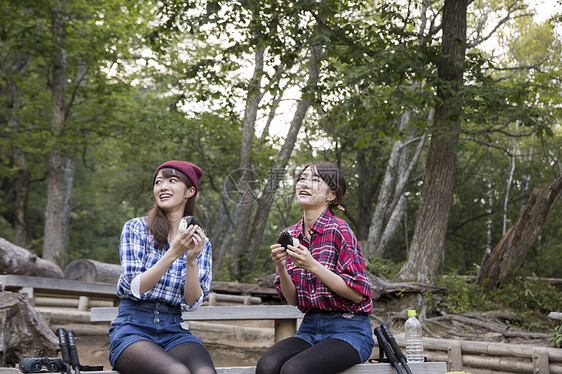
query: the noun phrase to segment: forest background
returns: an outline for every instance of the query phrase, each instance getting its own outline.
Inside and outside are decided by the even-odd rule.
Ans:
[[[0,5],[0,89],[2,108],[0,115],[0,236],[64,267],[72,259],[85,258],[117,264],[119,236],[125,220],[145,214],[153,202],[151,179],[155,166],[168,159],[189,160],[203,169],[195,214],[213,244],[214,280],[249,281],[275,271],[268,251],[280,231],[300,219],[301,209],[293,202],[294,178],[307,161],[325,159],[339,164],[347,178],[348,189],[340,216],[350,224],[374,270],[384,275],[385,263],[397,265],[396,279],[429,281],[438,274],[474,275],[517,219],[536,187],[546,189],[561,178],[561,15],[549,9],[550,17],[536,21],[535,10],[522,1],[307,1],[208,1],[124,2],[112,0],[70,1],[1,0]],[[529,276],[561,277],[562,207],[558,200],[546,214],[530,247],[508,266]]]

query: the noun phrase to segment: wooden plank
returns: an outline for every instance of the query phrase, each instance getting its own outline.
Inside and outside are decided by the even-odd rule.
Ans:
[[[461,371],[462,367],[462,349],[460,341],[452,341],[448,347],[447,368],[450,371]]]
[[[225,320],[294,320],[305,317],[303,313],[299,311],[296,307],[288,305],[260,305],[254,306],[247,305],[245,306],[203,306],[193,311],[184,312],[182,316],[185,320],[190,321]],[[90,309],[91,322],[111,321],[117,317],[118,307],[94,307]]]
[[[340,373],[343,374],[396,374],[395,369],[390,364],[384,363],[380,363],[374,364],[367,363],[356,365]],[[424,363],[413,363],[409,365],[413,373],[418,374],[446,374],[446,364],[443,362],[426,362]],[[245,367],[222,367],[216,368],[217,374],[255,374],[255,366],[247,366]],[[12,374],[19,373],[19,369],[9,368],[0,368],[0,374]],[[88,374],[120,374],[116,371],[89,371]]]
[[[4,290],[13,291],[18,291],[23,288],[32,288],[36,291],[45,291],[82,296],[88,295],[113,298],[114,299],[118,298],[116,294],[116,286],[112,284],[86,282],[63,279],[49,278],[9,274],[7,275],[0,275],[0,282]]]
[[[546,350],[535,346],[532,350],[533,373],[538,374],[550,374],[550,368],[548,354]]]
[[[185,320],[278,320],[303,318],[304,314],[298,310],[295,306],[287,305],[247,305],[243,306],[203,306],[195,310],[184,312],[182,315]]]
[[[261,295],[273,297],[278,299],[279,297],[275,288],[271,287],[261,287],[255,284],[249,284],[233,282],[223,282],[213,281],[211,285],[211,291],[217,292],[238,294],[247,295]]]

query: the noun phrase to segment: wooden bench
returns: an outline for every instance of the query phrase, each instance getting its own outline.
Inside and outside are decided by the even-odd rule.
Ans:
[[[88,306],[108,306],[102,304],[107,300],[114,306],[118,306],[120,300],[116,294],[116,284],[108,283],[80,281],[73,280],[9,274],[0,276],[0,286],[2,290],[26,293],[32,305],[47,305],[51,303],[55,306],[76,307],[82,311],[86,311]],[[223,290],[230,291],[228,284],[223,282],[213,282],[211,292],[206,303],[211,306],[220,303],[241,303],[246,305],[262,303],[262,298],[257,296],[232,294],[221,292]],[[265,290],[257,286],[250,290],[263,294],[274,292],[276,290]],[[100,299],[103,301],[97,303],[87,298]],[[56,301],[49,300],[57,297],[67,297]],[[76,299],[68,298],[70,296]]]
[[[49,278],[9,274],[7,275],[0,275],[0,286],[3,291],[11,291],[27,293],[31,302],[34,303],[34,299],[37,293],[64,296],[73,296],[85,298],[92,297],[90,298],[108,299],[113,301],[113,305],[117,306],[120,300],[116,293],[116,288],[115,284],[103,283],[87,282],[63,279]],[[79,310],[86,310],[82,307],[79,302]],[[87,303],[87,299],[83,299],[82,305]]]
[[[183,312],[182,317],[187,321],[208,321],[231,320],[274,320],[275,342],[290,336],[296,332],[298,320],[303,318],[304,314],[295,307],[288,305],[255,305],[233,306],[202,306],[192,311]],[[90,322],[108,322],[112,321],[116,318],[118,311],[118,307],[94,307],[90,309]]]
[[[378,363],[376,364],[367,363],[356,365],[346,370],[341,372],[341,374],[396,374],[395,370],[389,363]],[[409,365],[413,373],[418,374],[446,374],[446,364],[443,362],[426,362],[424,363],[411,363]],[[222,367],[216,368],[217,374],[255,374],[255,366],[248,366],[246,367]],[[0,368],[0,374],[13,374],[20,373],[18,369],[12,368]],[[90,372],[84,372],[82,373],[95,374],[120,374],[116,371],[94,371]]]

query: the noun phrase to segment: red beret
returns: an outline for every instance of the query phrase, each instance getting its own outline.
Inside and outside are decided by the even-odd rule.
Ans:
[[[157,167],[153,175],[153,184],[159,170],[163,168],[172,168],[177,170],[183,173],[192,183],[196,190],[195,195],[197,194],[198,186],[198,179],[203,175],[203,171],[199,167],[192,163],[185,161],[171,160],[164,163]]]

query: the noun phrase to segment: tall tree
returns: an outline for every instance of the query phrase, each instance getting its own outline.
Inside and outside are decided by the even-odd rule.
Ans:
[[[15,185],[16,196],[15,203],[15,215],[13,244],[18,246],[25,247],[27,240],[27,207],[31,174],[28,168],[25,152],[20,145],[13,145],[12,155],[17,174]],[[6,80],[5,89],[6,95],[5,106],[6,104],[7,122],[14,134],[19,132],[21,126],[18,111],[21,105],[21,100],[17,82],[17,76],[21,74],[27,67],[31,57],[15,51],[9,71],[10,75]]]
[[[55,262],[61,267],[65,264],[69,235],[72,189],[74,176],[75,161],[69,150],[54,148],[50,153],[48,159],[48,173],[47,204],[45,210],[45,220],[43,250],[43,258]],[[72,103],[65,101],[66,83],[68,79],[67,32],[68,23],[72,21],[66,11],[67,3],[64,1],[56,4],[51,10],[51,29],[53,40],[51,63],[52,70],[50,80],[52,104],[51,130],[54,137],[59,137],[63,135],[67,114],[70,110]]]
[[[238,151],[239,159],[236,165],[239,172],[236,182],[237,195],[231,205],[222,185],[213,184],[216,193],[220,195],[222,218],[217,221],[225,224],[221,230],[211,230],[215,256],[214,263],[215,268],[221,265],[222,256],[230,256],[229,267],[230,277],[237,280],[250,273],[259,248],[269,213],[275,198],[280,176],[284,178],[284,170],[291,156],[309,109],[315,103],[315,92],[319,71],[319,60],[322,55],[322,36],[315,27],[314,20],[307,11],[320,5],[302,3],[302,7],[294,7],[290,4],[271,1],[251,1],[247,2],[224,2],[224,6],[232,11],[219,13],[210,11],[220,3],[213,3],[211,8],[199,9],[187,9],[183,3],[173,2],[162,8],[175,21],[165,24],[166,34],[162,36],[180,35],[192,26],[196,38],[205,42],[199,53],[188,62],[189,70],[195,72],[190,78],[203,80],[214,79],[213,84],[221,85],[220,98],[232,106],[232,111],[225,113],[223,108],[209,112],[239,124],[241,131],[241,140]],[[260,116],[267,117],[269,124],[277,115],[277,107],[287,86],[301,93],[284,99],[296,102],[294,113],[285,139],[275,139],[280,145],[274,149],[270,141],[274,136],[264,136],[260,139],[257,134],[257,121]],[[200,85],[182,79],[183,101],[191,103],[207,99],[209,95],[201,95]],[[211,49],[208,43],[210,33],[222,42],[212,64],[203,57]],[[252,65],[251,78],[233,80],[229,75],[243,70]],[[216,158],[203,149],[199,152],[206,158]],[[216,24],[213,29],[202,28],[200,24]],[[244,110],[240,112],[236,103],[244,102]],[[202,11],[198,16],[188,16],[196,10]],[[261,180],[260,173],[269,174]],[[257,186],[264,179],[268,181]],[[227,178],[231,183],[235,178]]]
[[[127,9],[114,0],[103,0],[92,2],[70,2],[63,0],[45,3],[28,1],[13,5],[13,11],[29,15],[24,19],[13,23],[25,32],[26,44],[14,42],[22,38],[12,34],[9,45],[12,53],[31,56],[33,72],[19,82],[25,87],[27,107],[19,112],[35,114],[27,116],[27,120],[36,121],[32,125],[28,123],[16,132],[13,159],[21,175],[29,172],[29,167],[24,164],[24,156],[39,152],[28,147],[26,136],[41,145],[38,149],[46,154],[47,162],[39,162],[47,172],[47,200],[44,214],[43,257],[62,265],[66,261],[70,228],[71,206],[76,154],[80,151],[84,152],[88,145],[116,130],[104,120],[112,90],[110,86],[119,86],[119,82],[111,81],[104,71],[109,65],[128,53],[128,47],[131,36],[139,27],[129,27],[135,23],[134,5]],[[50,104],[47,112],[44,103],[37,99],[45,89],[50,92]],[[24,203],[18,202],[16,209],[19,216],[25,208]],[[33,82],[38,79],[44,83],[43,88]],[[33,83],[39,93],[31,90]],[[28,198],[24,196],[19,201]]]
[[[452,197],[454,174],[456,162],[455,147],[459,140],[462,106],[462,98],[459,94],[462,89],[466,43],[467,15],[468,0],[445,0],[442,16],[442,53],[438,62],[438,93],[439,101],[435,110],[435,117],[431,127],[431,141],[426,161],[423,186],[413,239],[405,263],[396,276],[396,280],[416,279],[420,281],[428,281],[438,274],[445,242],[445,237]]]
[[[28,163],[34,164],[42,158],[34,158],[30,155],[41,153],[40,147],[41,141],[37,141],[28,135],[32,118],[24,114],[32,101],[36,107],[40,107],[41,97],[37,93],[42,89],[37,82],[37,77],[32,67],[33,61],[37,54],[34,48],[36,43],[40,44],[43,40],[41,36],[44,32],[44,25],[36,19],[37,15],[32,6],[26,2],[10,3],[4,2],[0,11],[0,26],[5,32],[0,48],[1,61],[0,68],[1,81],[0,86],[0,93],[3,105],[0,117],[0,136],[3,140],[0,144],[3,162],[0,166],[0,180],[12,186],[7,195],[3,196],[4,201],[14,201],[13,243],[22,247],[26,245],[28,234],[28,214],[27,207],[32,179],[32,173]]]

